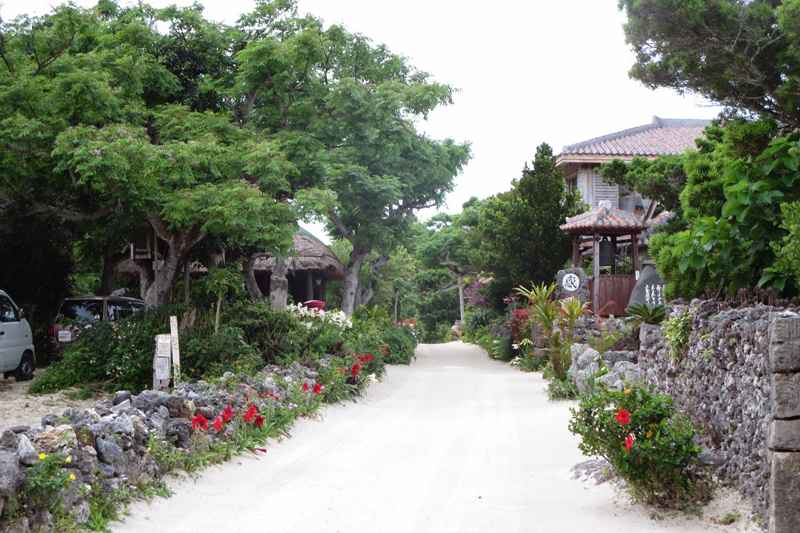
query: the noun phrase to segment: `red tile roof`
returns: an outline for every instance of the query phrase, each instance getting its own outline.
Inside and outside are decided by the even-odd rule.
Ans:
[[[587,234],[597,230],[602,232],[610,230],[614,233],[629,233],[645,231],[648,227],[641,218],[632,213],[611,207],[610,202],[603,200],[598,208],[583,213],[566,219],[566,223],[559,228],[566,233],[575,234]]]
[[[676,155],[683,154],[687,148],[696,148],[695,139],[703,137],[704,127],[710,124],[710,120],[678,119],[664,119],[654,116],[652,123],[625,130],[564,147],[562,154],[600,155],[621,156],[643,156]]]

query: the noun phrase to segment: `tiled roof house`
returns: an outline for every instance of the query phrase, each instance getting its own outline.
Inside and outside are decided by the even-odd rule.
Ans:
[[[704,137],[704,127],[710,124],[710,120],[678,119],[664,119],[654,116],[651,123],[563,147],[562,153],[557,156],[557,165],[563,168],[564,174],[568,187],[580,190],[583,198],[593,209],[598,208],[602,200],[610,200],[612,207],[628,212],[644,215],[651,202],[630,190],[620,190],[621,186],[605,184],[599,171],[601,163],[619,159],[628,162],[636,156],[654,159],[660,155],[670,154],[675,155],[683,154],[687,148],[696,148],[695,139]]]

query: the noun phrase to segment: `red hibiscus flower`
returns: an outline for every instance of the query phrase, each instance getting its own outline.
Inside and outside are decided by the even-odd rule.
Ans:
[[[351,373],[353,377],[357,377],[358,374],[361,368],[361,365],[358,363],[354,363],[351,369]]]
[[[620,408],[618,413],[615,416],[616,420],[620,423],[624,425],[624,424],[628,424],[630,421],[630,414],[626,411],[624,409]]]
[[[222,418],[222,422],[228,423],[235,413],[232,410],[230,404],[227,404],[226,409],[226,410],[221,413]]]
[[[322,390],[322,386],[318,383],[315,383],[315,384],[312,391],[315,394],[320,394]]]
[[[221,420],[219,416],[217,416],[212,424],[212,425],[218,432],[221,431],[223,423],[222,418]]]
[[[265,421],[264,417],[260,415],[256,415],[254,422],[255,427],[261,427]]]
[[[633,438],[630,434],[626,439],[625,443],[625,447],[627,452],[630,452],[633,442]]]
[[[207,430],[208,421],[202,414],[198,414],[193,420],[192,427],[193,429],[197,429],[199,427],[203,430]]]
[[[257,410],[254,404],[251,403],[249,408],[245,414],[244,413],[243,417],[246,422],[250,422],[256,415],[257,414]]]
[[[307,391],[309,388],[309,387],[308,383],[304,381],[303,384],[302,389],[303,391]]]

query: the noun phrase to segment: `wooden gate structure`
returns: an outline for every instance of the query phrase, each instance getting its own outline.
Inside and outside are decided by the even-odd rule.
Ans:
[[[603,201],[598,208],[566,219],[566,223],[559,227],[563,232],[573,236],[573,266],[578,269],[579,265],[583,237],[588,236],[591,243],[593,262],[593,275],[588,279],[593,312],[603,314],[624,315],[639,272],[638,241],[637,236],[649,228],[641,218],[628,212],[612,207],[610,201]],[[616,270],[617,250],[621,240],[629,240],[634,275],[618,275]],[[603,237],[609,237],[614,253],[610,275],[600,275],[600,242]]]

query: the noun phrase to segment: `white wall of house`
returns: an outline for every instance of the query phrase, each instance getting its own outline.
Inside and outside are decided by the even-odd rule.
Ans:
[[[600,202],[604,200],[610,200],[612,207],[619,208],[619,186],[615,185],[608,185],[603,182],[601,172],[595,172],[595,168],[600,168],[592,165],[587,165],[580,168],[576,176],[576,185],[582,196],[584,202],[588,203],[593,209],[598,207]]]

